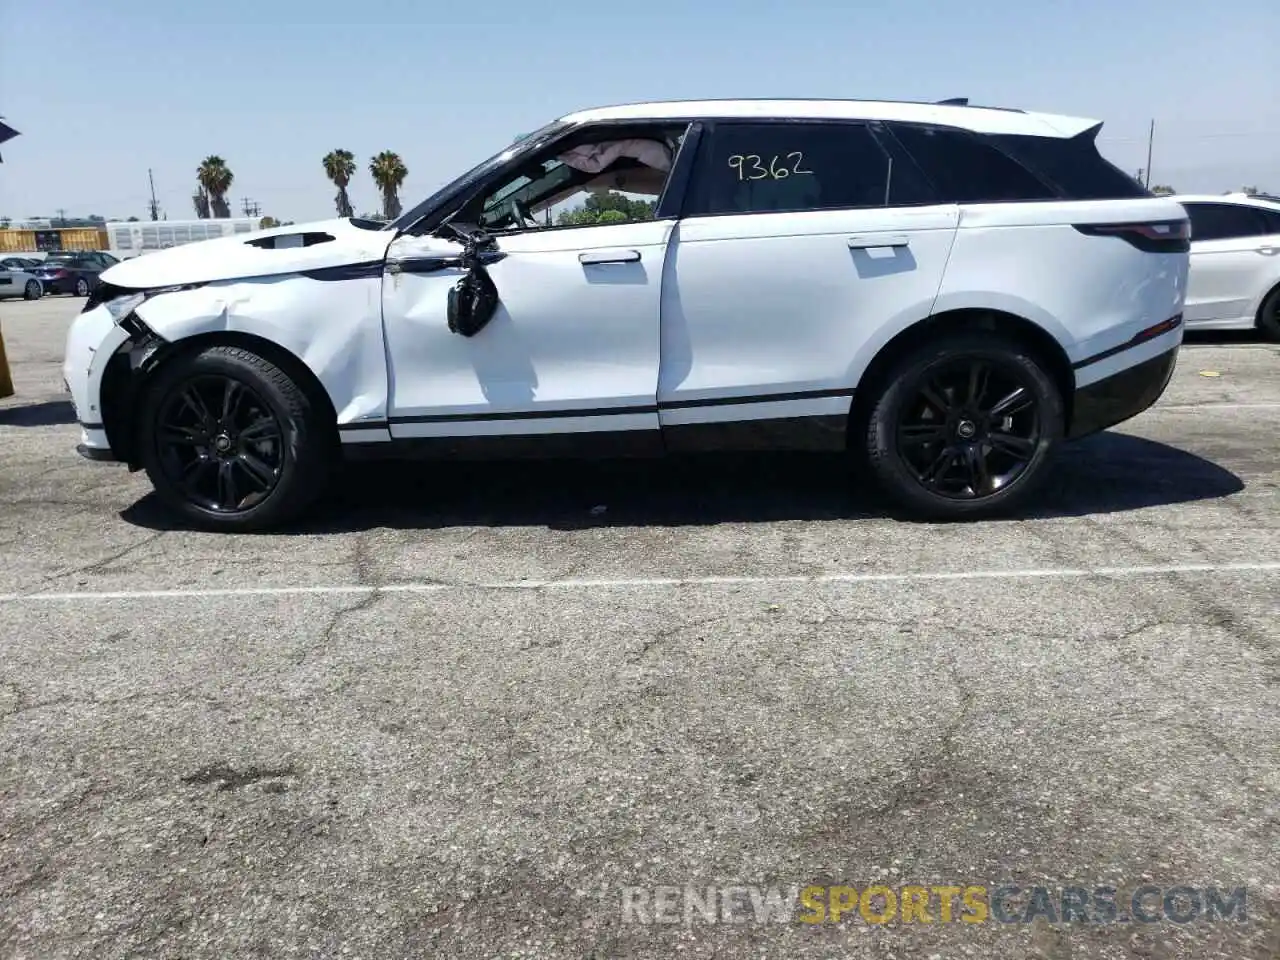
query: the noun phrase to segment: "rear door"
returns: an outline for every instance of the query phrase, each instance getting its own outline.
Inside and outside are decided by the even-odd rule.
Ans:
[[[1185,202],[1184,206],[1188,212],[1192,226],[1192,250],[1185,318],[1188,323],[1202,325],[1253,324],[1256,300],[1275,279],[1280,251],[1280,239],[1265,213],[1244,204],[1204,202]]]
[[[902,160],[868,122],[716,120],[703,134],[690,191],[668,259],[662,309],[662,366],[658,387],[659,415],[669,449],[728,448],[759,445],[808,448],[841,448],[859,361],[899,318],[927,316],[941,281],[959,217],[956,204],[934,204],[914,165]]]

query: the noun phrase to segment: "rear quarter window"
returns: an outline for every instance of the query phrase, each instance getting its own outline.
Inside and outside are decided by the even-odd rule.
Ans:
[[[1153,196],[1140,182],[1105,159],[1098,151],[1095,140],[1098,127],[1072,138],[1061,138],[1026,136],[993,136],[991,142],[1059,189],[1065,199],[1087,200],[1139,198]]]
[[[889,127],[907,152],[912,156],[943,202],[970,203],[1058,200],[1058,193],[1022,165],[979,136],[963,130],[891,122]]]

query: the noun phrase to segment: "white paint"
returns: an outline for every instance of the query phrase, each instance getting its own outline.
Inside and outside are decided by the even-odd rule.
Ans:
[[[913,208],[888,208],[694,217],[681,222],[673,240],[662,303],[662,366],[657,388],[659,403],[733,394],[750,395],[852,387],[880,346],[898,332],[930,315],[961,216],[956,204]],[[902,243],[907,245],[851,248],[851,244]],[[690,422],[661,412],[662,423]]]
[[[659,303],[670,221],[646,221],[557,230],[528,230],[501,236],[498,247],[507,257],[486,268],[501,294],[501,303],[487,326],[472,338],[451,333],[446,324],[447,294],[460,277],[457,269],[421,274],[406,272],[392,275],[384,287],[384,317],[391,386],[390,417],[442,414],[482,414],[559,409],[654,405],[659,372]],[[391,424],[393,437],[546,433],[659,427],[656,412],[633,416],[625,426],[608,417],[593,418],[594,422],[511,420],[499,431],[490,423]],[[391,245],[391,259],[456,256],[460,247],[437,238],[404,236]],[[579,257],[616,254],[620,258],[632,251],[636,259],[611,263],[582,263]]]
[[[284,275],[296,272],[382,259],[394,234],[384,230],[369,230],[354,226],[348,219],[331,219],[264,230],[190,243],[128,259],[104,271],[100,277],[107,283],[128,288],[151,288],[208,281]],[[248,242],[273,237],[299,236],[305,232],[328,233],[334,240],[307,246],[288,246],[278,249],[264,249]]]
[[[19,594],[0,594],[0,603],[33,603],[122,600],[237,598],[320,595],[419,594],[469,590],[519,591],[526,590],[570,590],[587,591],[616,589],[804,584],[866,584],[1098,578],[1129,578],[1177,575],[1219,575],[1280,573],[1280,562],[1057,568],[963,571],[743,576],[719,576],[676,578],[569,578],[557,580],[537,579],[464,583],[449,583],[422,581],[374,585],[347,584],[209,589],[59,592]]]
[[[924,103],[821,99],[775,99],[741,100],[712,100],[652,102],[607,106],[579,111],[560,118],[567,123],[584,123],[615,120],[676,119],[706,117],[741,118],[764,117],[791,117],[809,119],[838,119],[901,120],[909,122],[942,124],[985,133],[1025,134],[1052,137],[1071,137],[1098,124],[1092,119],[1043,113]]]

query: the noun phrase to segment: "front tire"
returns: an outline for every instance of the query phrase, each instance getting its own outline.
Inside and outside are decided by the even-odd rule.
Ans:
[[[221,344],[175,358],[159,367],[142,406],[139,439],[143,465],[161,501],[189,522],[206,529],[229,532],[249,532],[275,527],[299,516],[323,494],[332,466],[331,426],[303,388],[284,371],[254,351]]]
[[[40,299],[43,293],[42,285],[36,280],[30,280],[25,284],[24,291],[24,299],[29,301]]]
[[[1049,474],[1051,457],[1064,434],[1064,402],[1055,382],[1035,353],[1016,340],[994,334],[962,333],[945,336],[912,351],[891,368],[869,414],[864,437],[869,466],[880,487],[892,500],[920,518],[944,520],[978,519],[1008,513],[1037,491]]]

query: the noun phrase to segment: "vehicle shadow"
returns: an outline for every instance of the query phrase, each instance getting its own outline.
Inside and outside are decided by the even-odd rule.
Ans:
[[[898,512],[851,471],[845,457],[817,454],[769,454],[595,462],[411,463],[348,465],[332,494],[304,521],[282,531],[303,534],[335,534],[381,528],[424,530],[479,526],[535,526],[564,530],[627,526],[698,526],[725,523],[762,523],[791,520],[824,521],[899,517]],[[1031,507],[1008,518],[1018,520],[1104,514],[1222,498],[1245,489],[1239,477],[1206,459],[1155,441],[1113,433],[1103,433],[1071,445],[1060,456],[1055,477]],[[121,513],[126,521],[152,530],[182,528],[151,494]]]
[[[75,424],[77,419],[73,406],[68,400],[57,400],[0,408],[0,425],[26,427],[34,427]]]

